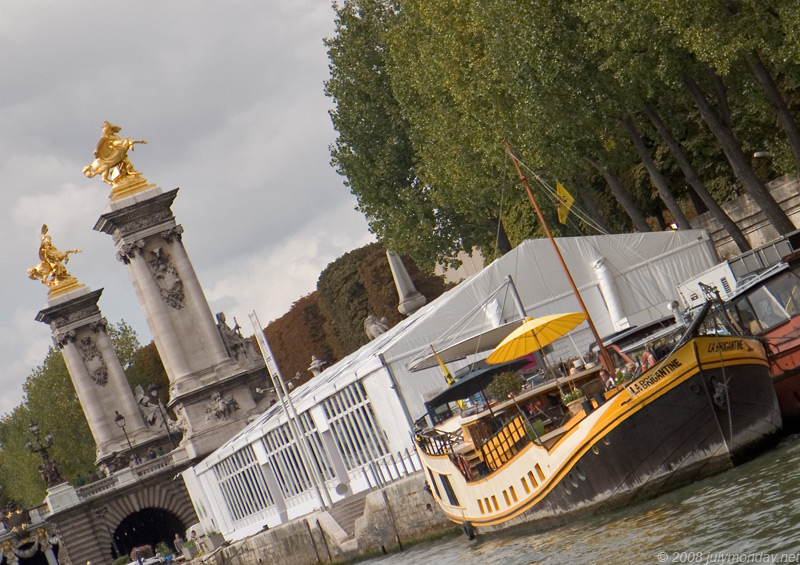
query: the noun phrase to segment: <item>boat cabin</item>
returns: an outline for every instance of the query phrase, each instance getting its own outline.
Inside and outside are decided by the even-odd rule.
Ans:
[[[484,478],[514,457],[523,447],[534,442],[547,449],[551,448],[565,432],[606,400],[607,386],[601,377],[601,367],[595,365],[576,373],[550,380],[521,392],[502,402],[491,403],[466,410],[436,424],[436,428],[419,429],[415,438],[425,452],[434,455],[448,455],[455,459],[460,471],[468,481]],[[561,400],[571,396],[575,398],[567,405]]]

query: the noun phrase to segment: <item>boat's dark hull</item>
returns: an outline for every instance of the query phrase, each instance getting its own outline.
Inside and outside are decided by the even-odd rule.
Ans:
[[[493,525],[473,524],[481,531],[504,529],[515,524],[535,522],[537,526],[550,526],[574,514],[594,509],[626,504],[634,500],[648,497],[720,471],[749,458],[776,440],[781,427],[781,417],[773,385],[765,366],[747,365],[727,370],[727,376],[719,369],[697,373],[637,411],[592,444],[551,491],[534,506],[515,518]],[[726,377],[730,376],[727,396],[719,387]]]
[[[784,432],[793,433],[800,431],[800,366],[773,377],[773,381],[779,404],[783,421],[784,428]]]

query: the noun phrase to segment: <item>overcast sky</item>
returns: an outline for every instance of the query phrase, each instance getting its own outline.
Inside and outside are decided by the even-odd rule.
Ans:
[[[125,268],[116,258],[112,237],[92,229],[108,203],[109,185],[83,176],[106,120],[121,126],[120,136],[150,140],[130,154],[132,163],[148,181],[167,190],[181,188],[172,209],[184,232],[183,240],[213,312],[225,311],[231,325],[235,316],[248,334],[252,332],[247,315],[255,309],[264,324],[284,314],[295,300],[313,291],[321,269],[341,255],[373,240],[349,190],[331,167],[328,146],[336,138],[327,112],[332,102],[322,94],[329,67],[322,39],[333,34],[333,10],[327,0],[193,2],[185,1],[91,2],[46,2],[30,0],[5,4],[0,12],[0,72],[4,85],[0,99],[0,182],[3,280],[0,337],[3,366],[0,376],[0,413],[6,413],[22,401],[24,380],[43,360],[51,341],[49,328],[34,318],[45,305],[47,287],[26,277],[26,269],[37,264],[40,229],[45,222],[58,249],[82,248],[68,263],[69,271],[93,290],[104,289],[99,306],[110,323],[123,319],[135,328],[143,345],[152,340]]]

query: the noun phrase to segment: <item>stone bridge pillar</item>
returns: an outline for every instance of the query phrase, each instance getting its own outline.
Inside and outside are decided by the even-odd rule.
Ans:
[[[209,453],[245,426],[248,417],[264,408],[256,405],[264,399],[254,391],[266,385],[266,370],[262,359],[243,344],[230,341],[244,340],[224,324],[224,316],[216,323],[183,243],[183,228],[177,224],[171,208],[178,189],[165,192],[155,186],[130,196],[111,200],[93,229],[112,235],[117,249],[117,257],[126,267],[145,315],[158,351],[170,381],[170,405],[175,411],[184,433],[183,445],[191,459]]]
[[[106,330],[107,321],[102,316],[97,303],[103,290],[91,291],[88,287],[81,285],[75,290],[48,299],[46,308],[39,312],[36,320],[50,325],[55,345],[60,349],[97,446],[97,463],[110,465],[115,456],[129,451],[128,438],[135,450],[140,444],[149,442],[159,437],[159,431],[148,428],[143,419],[122,367]],[[115,423],[115,411],[125,418],[125,431]],[[128,461],[119,461],[121,465]]]

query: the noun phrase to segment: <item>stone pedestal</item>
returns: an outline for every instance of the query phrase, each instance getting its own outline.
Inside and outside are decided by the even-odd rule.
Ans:
[[[51,514],[80,504],[80,501],[74,487],[66,482],[49,488],[45,500]]]
[[[179,189],[163,192],[160,187],[152,187],[127,197],[112,199],[94,229],[112,235],[117,249],[117,257],[126,267],[148,323],[155,344],[170,380],[170,405],[175,411],[184,433],[183,445],[190,457],[198,457],[209,453],[246,425],[247,417],[262,408],[256,405],[262,399],[254,390],[265,385],[266,373],[262,358],[246,347],[230,348],[231,330],[222,322],[216,324],[183,243],[183,228],[176,223],[171,207]]]
[[[61,351],[91,431],[97,445],[97,463],[112,466],[128,464],[126,460],[112,461],[118,454],[122,460],[129,456],[128,439],[134,449],[145,443],[156,441],[163,432],[157,429],[151,429],[145,424],[120,362],[106,331],[107,322],[102,316],[97,304],[103,290],[93,291],[83,285],[78,285],[75,290],[49,297],[45,308],[38,313],[36,320],[50,325],[55,344]],[[114,421],[117,411],[125,420],[125,430],[121,429]]]

